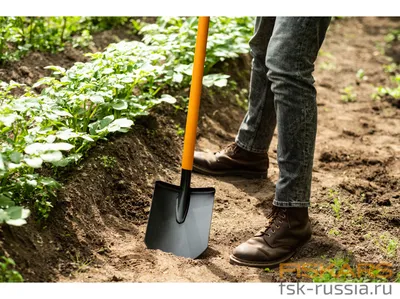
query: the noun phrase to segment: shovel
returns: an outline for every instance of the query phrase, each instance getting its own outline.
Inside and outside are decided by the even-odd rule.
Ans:
[[[190,258],[197,258],[207,249],[210,231],[215,191],[214,188],[190,188],[196,138],[196,134],[202,85],[209,21],[209,17],[199,17],[198,29],[196,43],[189,103],[184,141],[180,187],[158,180],[155,185],[145,238],[145,243],[149,249],[159,249],[165,252],[169,252],[175,255]]]

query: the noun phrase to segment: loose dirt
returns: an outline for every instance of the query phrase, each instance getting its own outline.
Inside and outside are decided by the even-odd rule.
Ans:
[[[20,228],[4,226],[0,232],[0,248],[15,259],[26,281],[73,281],[96,282],[119,281],[149,282],[172,281],[201,282],[268,282],[281,280],[278,269],[267,272],[262,269],[234,266],[229,263],[229,255],[234,247],[246,240],[265,225],[266,217],[271,208],[278,171],[276,156],[276,135],[270,149],[270,166],[268,179],[218,178],[194,175],[193,186],[216,187],[216,195],[209,247],[199,259],[193,260],[178,257],[156,250],[147,250],[143,242],[155,179],[179,184],[182,138],[177,133],[177,126],[184,127],[185,112],[163,104],[148,116],[138,120],[131,133],[112,136],[108,142],[99,144],[82,164],[62,177],[64,187],[59,193],[57,202],[46,228],[29,219],[29,224]],[[318,95],[318,132],[313,172],[311,219],[313,227],[313,239],[297,252],[292,261],[301,263],[306,262],[327,263],[331,257],[348,257],[352,263],[369,262],[392,262],[396,272],[400,267],[400,110],[390,102],[370,100],[375,86],[391,84],[381,65],[389,63],[387,54],[397,60],[399,54],[395,44],[385,56],[379,50],[388,31],[400,25],[400,18],[371,18],[343,18],[332,23],[316,65],[315,76]],[[236,89],[204,89],[197,146],[199,150],[217,151],[233,140],[245,112],[242,103],[250,76],[250,56],[242,56],[239,60],[222,63],[217,67],[222,70],[227,69],[237,82]],[[341,91],[349,85],[353,86],[358,101],[347,103],[341,101]],[[332,206],[336,197],[340,203],[339,215],[335,215]],[[359,80],[355,74],[362,68],[368,80]]]

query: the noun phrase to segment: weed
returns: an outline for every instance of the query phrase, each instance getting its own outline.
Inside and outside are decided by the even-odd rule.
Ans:
[[[76,270],[74,271],[77,273],[81,273],[87,271],[88,268],[92,262],[93,261],[88,258],[81,258],[80,253],[76,251],[75,255],[70,255],[71,260],[73,265]]]
[[[336,64],[335,64],[332,62],[324,62],[326,61],[320,63],[319,67],[321,70],[326,70],[328,71],[336,69]]]
[[[399,73],[394,76],[391,76],[390,79],[395,87],[389,87],[379,86],[375,89],[375,93],[372,94],[372,99],[375,100],[380,100],[385,97],[386,97],[393,100],[399,100],[400,98],[400,73]]]
[[[365,71],[363,69],[359,69],[356,74],[356,77],[360,80],[366,80],[369,78],[365,75]]]
[[[270,268],[265,268],[264,271],[268,273],[273,272]]]
[[[322,50],[321,48],[318,53],[318,56],[323,57],[333,58],[334,57],[330,52]]]
[[[361,225],[359,226],[363,225],[364,221],[364,219],[363,215],[361,215],[352,220],[352,224],[357,225]]]
[[[333,198],[333,204],[331,204],[331,207],[334,213],[335,213],[335,217],[338,219],[340,219],[341,202],[339,196],[338,197],[338,192],[333,190],[334,189],[329,189],[328,197],[329,196],[332,200]]]
[[[375,243],[380,250],[388,257],[390,258],[394,258],[397,256],[397,252],[399,245],[399,240],[396,238],[390,235],[390,233],[386,232],[379,236],[379,238],[375,239]]]
[[[357,99],[357,95],[358,94],[354,93],[353,88],[352,86],[346,86],[342,91],[341,100],[344,102],[355,102]]]
[[[340,235],[340,231],[336,230],[338,229],[332,228],[328,233],[328,235],[334,236],[338,236]]]
[[[100,157],[100,158],[102,165],[106,168],[114,168],[117,163],[117,162],[116,158],[111,156],[104,155]]]
[[[176,124],[175,127],[177,130],[177,135],[180,136],[184,136],[185,130],[178,124]]]
[[[390,44],[395,41],[399,41],[400,39],[400,29],[391,29],[389,33],[385,35],[384,39],[386,43]]]
[[[383,68],[384,72],[389,73],[393,73],[393,74],[397,72],[399,70],[399,66],[395,63],[390,63],[392,64],[383,65]]]

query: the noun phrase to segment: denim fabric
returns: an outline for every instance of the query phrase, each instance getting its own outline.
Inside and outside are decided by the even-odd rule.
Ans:
[[[317,115],[316,94],[313,75],[315,61],[331,19],[330,17],[257,17],[255,25],[255,32],[250,42],[251,54],[253,58],[249,94],[249,104],[248,111],[235,138],[238,146],[252,152],[259,153],[264,153],[268,151],[275,128],[277,125],[278,137],[277,159],[280,172],[273,204],[282,207],[310,207],[310,196],[313,160],[317,125]]]

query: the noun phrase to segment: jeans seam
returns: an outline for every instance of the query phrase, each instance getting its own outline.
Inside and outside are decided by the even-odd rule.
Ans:
[[[251,148],[250,148],[240,141],[238,136],[237,136],[235,141],[238,146],[243,149],[250,152],[257,153],[268,153],[268,150],[262,150]]]
[[[309,207],[311,205],[310,202],[305,202],[289,201],[291,202],[283,201],[273,200],[273,204],[274,206],[283,207]]]

